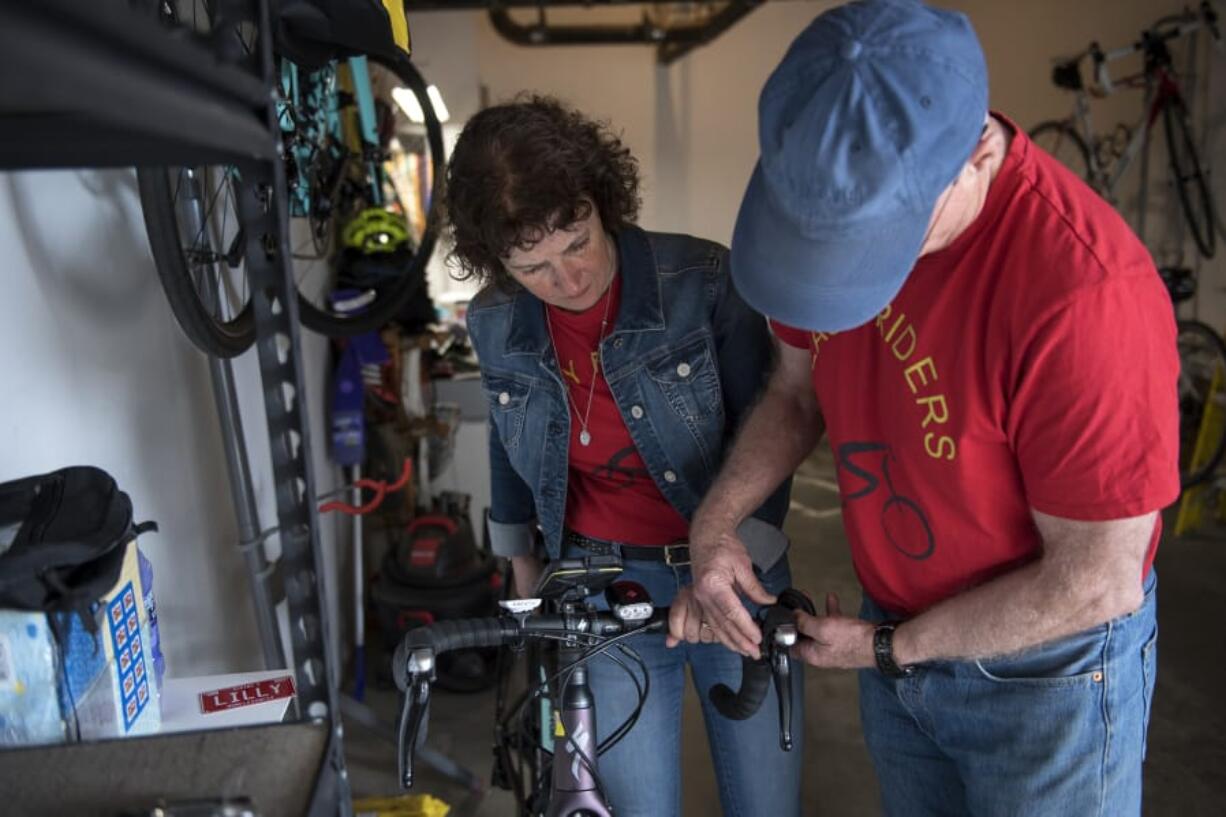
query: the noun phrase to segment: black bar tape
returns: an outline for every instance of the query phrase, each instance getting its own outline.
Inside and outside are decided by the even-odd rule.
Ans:
[[[413,651],[424,648],[429,649],[436,656],[449,651],[483,647],[494,647],[502,645],[507,638],[515,637],[519,631],[513,620],[506,618],[484,618],[441,621],[428,626],[415,628],[408,632],[397,647],[393,660],[393,674],[396,685],[402,692],[407,687],[408,661]]]

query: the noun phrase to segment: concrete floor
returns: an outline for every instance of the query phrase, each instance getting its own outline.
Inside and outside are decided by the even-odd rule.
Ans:
[[[1226,708],[1221,707],[1222,670],[1226,668],[1226,637],[1220,611],[1226,606],[1226,535],[1219,533],[1163,542],[1158,556],[1160,641],[1159,668],[1145,773],[1144,814],[1192,817],[1226,814]],[[860,731],[856,682],[853,673],[809,671],[806,681],[806,775],[803,793],[805,815],[874,815],[880,813],[877,786]],[[785,528],[794,543],[790,555],[796,584],[819,598],[829,589],[838,593],[844,609],[857,610],[860,596],[842,530],[829,454],[817,454],[803,466],[795,481],[792,509]],[[486,785],[490,776],[493,694],[463,695],[437,694],[431,712],[431,745],[467,767]],[[691,688],[683,720],[683,781],[685,817],[708,817],[720,811],[696,697]],[[347,722],[346,751],[355,796],[395,794],[395,748],[367,729]],[[417,791],[433,793],[453,806],[452,817],[508,817],[516,812],[507,791],[471,792],[428,769],[421,770]],[[391,722],[396,700],[389,691],[377,691],[371,694],[371,705]]]

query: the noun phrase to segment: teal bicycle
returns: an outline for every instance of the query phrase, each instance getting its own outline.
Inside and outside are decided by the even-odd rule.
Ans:
[[[281,131],[299,316],[306,327],[333,336],[366,332],[391,320],[424,286],[425,268],[438,234],[440,184],[444,176],[442,132],[424,80],[408,58],[407,26],[398,3],[373,0],[284,0],[277,5],[273,33],[278,64],[277,111]],[[256,336],[244,260],[245,242],[236,204],[246,183],[236,166],[208,165],[138,169],[140,196],[154,262],[176,318],[193,343],[208,354],[231,358],[248,348]],[[224,0],[159,0],[153,12],[179,36],[207,38],[221,61],[241,64],[255,59],[258,32],[250,22],[228,22]],[[356,225],[357,241],[366,252],[362,276],[337,282],[333,269],[345,225]],[[266,202],[275,193],[267,188],[256,192]]]

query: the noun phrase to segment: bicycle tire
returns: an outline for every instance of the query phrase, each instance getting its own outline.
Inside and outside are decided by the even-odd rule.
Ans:
[[[394,284],[379,295],[378,299],[359,314],[339,315],[320,308],[299,293],[299,315],[303,324],[316,332],[335,337],[351,336],[375,329],[387,323],[424,286],[426,266],[437,240],[441,218],[440,206],[442,185],[445,176],[442,131],[437,115],[427,93],[427,84],[415,66],[407,59],[392,61],[371,55],[368,59],[393,73],[417,98],[424,116],[427,142],[429,148],[433,183],[430,194],[430,202],[422,238],[407,268]]]
[[[235,357],[251,346],[255,339],[254,315],[249,297],[236,316],[228,319],[218,319],[201,299],[198,282],[184,253],[175,206],[175,193],[171,190],[170,171],[163,167],[137,168],[139,196],[154,264],[173,314],[190,341],[203,352],[221,358]]]
[[[1186,489],[1208,481],[1226,456],[1226,430],[1219,434],[1218,439],[1210,444],[1209,455],[1193,469],[1190,464],[1199,442],[1203,418],[1209,396],[1208,391],[1216,367],[1221,367],[1221,374],[1226,376],[1226,342],[1209,326],[1199,321],[1178,321],[1178,344],[1180,360],[1179,397],[1180,425],[1180,474],[1181,488]],[[1195,344],[1208,353],[1206,359],[1193,364],[1190,359]],[[1215,399],[1222,400],[1226,392],[1220,392]]]
[[[1209,260],[1215,253],[1215,207],[1188,124],[1188,112],[1182,100],[1173,96],[1162,109],[1170,168],[1177,188],[1178,196],[1184,215],[1195,244],[1203,257]],[[1198,202],[1201,209],[1197,210]]]
[[[206,354],[224,358],[237,356],[251,346],[255,338],[254,316],[249,299],[232,317],[215,317],[200,296],[200,281],[192,273],[184,251],[170,178],[171,170],[163,167],[137,167],[137,175],[140,203],[155,268],[176,321],[192,343]],[[209,6],[192,4],[186,10],[177,3],[149,3],[146,11],[171,29],[184,29],[202,37],[211,26],[202,22],[199,12],[209,13]],[[229,38],[211,37],[211,46],[223,61],[232,62],[239,58]],[[230,29],[239,43],[257,34],[255,23],[240,20]]]
[[[1057,120],[1049,120],[1037,124],[1027,134],[1034,143],[1093,187],[1089,148],[1081,136],[1067,121]]]

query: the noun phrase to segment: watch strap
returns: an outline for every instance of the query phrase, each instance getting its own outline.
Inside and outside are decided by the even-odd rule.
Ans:
[[[873,641],[873,650],[877,668],[882,674],[892,678],[901,678],[911,676],[914,672],[914,667],[909,666],[905,667],[899,665],[895,659],[893,647],[893,638],[898,622],[890,621],[878,624],[874,630]]]

